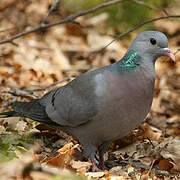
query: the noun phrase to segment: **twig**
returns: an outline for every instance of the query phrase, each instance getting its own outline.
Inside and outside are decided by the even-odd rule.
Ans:
[[[165,15],[169,15],[167,11],[165,9],[157,7],[151,6],[150,4],[143,2],[145,1],[134,0],[130,0],[137,4],[144,6],[152,10],[156,11],[160,11],[164,12]]]
[[[107,47],[120,38],[121,38],[126,35],[138,29],[146,24],[156,21],[169,18],[180,18],[180,15],[166,15],[168,16],[163,16],[155,18],[150,19],[145,21],[141,23],[136,25],[136,26],[129,30],[115,37],[116,38],[112,40],[112,41],[102,48],[96,51],[91,52],[90,55],[92,55],[96,54],[100,52],[103,52]]]
[[[150,138],[148,136],[147,138],[148,140],[151,145],[152,145],[153,149],[155,149],[155,147]]]
[[[80,23],[80,22],[74,20],[71,22],[81,27],[82,28],[87,28],[88,26]]]
[[[2,93],[6,93],[11,94],[14,96],[20,97],[18,96],[22,97],[25,97],[38,98],[38,96],[34,95],[33,92],[26,92],[28,91],[13,88],[9,91],[2,91]]]
[[[150,175],[151,172],[155,162],[155,160],[153,160],[153,163],[152,161],[150,167],[148,171],[148,175]]]
[[[56,10],[58,5],[60,4],[60,0],[56,0],[52,5],[49,12],[48,12],[47,16],[46,16],[41,24],[42,25],[46,24],[46,22],[51,13]],[[83,28],[86,28],[86,26],[81,24],[81,23],[78,22],[74,20],[71,21],[71,22]],[[66,18],[64,17],[60,14],[63,19]]]
[[[155,10],[155,11],[162,10],[162,9],[157,8],[150,5],[142,1],[136,0],[130,0],[137,4],[142,5],[150,9]]]
[[[126,0],[113,0],[111,1],[105,2],[99,5],[88,10],[82,11],[76,14],[68,16],[62,20],[52,23],[46,24],[42,23],[38,26],[31,29],[17,34],[6,39],[0,41],[0,44],[9,43],[13,43],[11,44],[18,46],[13,41],[18,38],[26,35],[37,31],[46,29],[56,25],[59,25],[65,23],[70,23],[70,22],[78,24],[80,24],[74,20],[78,18],[78,17],[86,15],[90,13],[92,13],[98,10],[106,7],[112,5],[120,3]],[[133,28],[126,32],[121,34],[103,48],[95,52],[91,52],[94,53],[98,53],[103,51],[111,44],[118,39],[132,32],[146,24],[162,19],[171,18],[179,18],[180,16],[180,15],[166,15],[168,16],[164,16],[156,18],[150,19],[141,23],[137,25]],[[156,10],[154,9],[157,9],[143,2],[136,0],[131,0],[134,2],[145,6],[146,7]]]
[[[165,15],[169,15],[167,11],[165,9],[158,7],[151,6],[150,4],[143,2],[145,1],[135,0],[130,0],[137,4],[141,5],[152,10],[157,11],[161,11],[165,13]]]
[[[17,101],[17,97],[14,97],[13,100],[9,101],[8,101],[4,104],[1,106],[5,108],[6,107],[10,106],[11,105],[16,101]]]
[[[129,160],[124,160],[120,162],[123,162],[132,166],[136,168],[137,169],[145,169],[149,171],[150,168],[154,170],[158,175],[169,175],[169,172],[167,171],[162,171],[155,168],[154,169],[152,165],[152,168],[147,165],[144,164],[140,161],[128,159]]]
[[[123,2],[125,0],[113,0],[111,1],[105,2],[99,5],[88,10],[82,11],[76,14],[68,16],[68,17],[64,19],[53,23],[47,24],[42,24],[29,30],[19,33],[6,39],[0,41],[0,44],[8,43],[12,43],[14,40],[18,38],[26,35],[37,31],[46,29],[53,26],[62,24],[64,23],[68,23],[72,22],[77,18],[81,16],[83,16],[87,14],[92,13],[98,10],[106,7],[112,5]]]
[[[64,82],[71,79],[72,75],[70,75],[66,77],[62,80],[61,81],[57,81],[49,85],[42,88],[37,88],[30,90],[26,89],[28,90],[23,90],[30,93],[31,93],[39,91],[43,91],[53,87],[56,86],[56,85]]]
[[[41,26],[42,24],[46,24],[46,22],[51,13],[56,10],[58,5],[60,4],[60,0],[56,0],[51,6],[51,7],[47,15],[44,19],[42,23],[41,22]]]
[[[2,91],[2,93],[6,93],[11,94],[15,96],[20,97],[18,96],[24,97],[39,98],[39,96],[35,95],[34,92],[41,91],[43,91],[52,87],[56,85],[64,82],[68,80],[73,76],[71,75],[69,75],[69,76],[60,81],[55,82],[51,84],[48,86],[42,88],[38,88],[30,90],[26,89],[28,90],[22,90],[13,88],[9,91]],[[7,105],[5,104],[5,106],[9,106]]]

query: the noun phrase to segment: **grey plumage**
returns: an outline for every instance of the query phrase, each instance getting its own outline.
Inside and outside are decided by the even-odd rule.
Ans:
[[[126,135],[144,120],[150,109],[152,104],[155,76],[155,70],[154,65],[157,58],[161,56],[168,56],[173,57],[168,48],[168,42],[167,38],[163,33],[155,31],[145,31],[138,36],[132,43],[124,57],[118,62],[108,66],[89,72],[83,74],[66,85],[51,91],[41,98],[28,103],[18,102],[14,104],[14,109],[9,116],[7,114],[0,113],[5,117],[13,116],[13,112],[17,115],[31,118],[36,121],[50,125],[60,129],[77,138],[83,146],[84,155],[92,160],[94,171],[96,167],[94,161],[96,150],[99,151],[101,168],[103,168],[103,154],[107,149],[110,142]]]

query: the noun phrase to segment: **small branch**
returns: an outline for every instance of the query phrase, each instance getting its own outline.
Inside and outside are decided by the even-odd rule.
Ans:
[[[21,97],[25,97],[38,98],[38,96],[34,95],[33,96],[33,92],[26,92],[28,91],[13,88],[9,91],[2,91],[2,93],[6,93],[10,94],[14,96]]]
[[[10,41],[11,44],[17,47],[20,46],[18,44],[12,41]]]
[[[143,2],[145,1],[134,0],[130,0],[137,4],[141,5],[152,10],[156,11],[160,11],[164,12],[165,15],[169,15],[166,10],[162,8],[158,8],[150,5],[150,4]]]
[[[43,91],[52,87],[56,85],[64,82],[70,79],[71,79],[72,75],[69,75],[69,76],[60,81],[55,82],[48,86],[42,88],[38,88],[30,90],[24,90],[12,88],[10,91],[2,91],[2,93],[6,93],[11,94],[18,97],[20,96],[21,97],[28,97],[35,98],[39,98],[39,96],[35,95],[34,92],[41,91]],[[8,106],[8,103],[7,105],[5,104],[4,106]]]
[[[148,175],[150,175],[151,172],[153,167],[156,160],[153,160],[150,165],[150,167],[148,171]]]
[[[6,39],[0,41],[0,44],[8,43],[12,43],[14,41],[12,40],[18,39],[18,38],[26,35],[37,31],[46,29],[56,25],[60,25],[61,24],[73,22],[75,19],[81,16],[88,15],[86,14],[92,13],[96,11],[109,6],[112,5],[123,2],[125,0],[114,0],[106,2],[105,2],[95,7],[94,7],[91,9],[79,12],[79,13],[72,15],[71,15],[64,19],[53,23],[47,24],[42,24],[41,22],[41,25],[33,28],[29,30],[19,33]]]
[[[45,25],[48,18],[50,16],[52,12],[56,10],[58,5],[60,4],[60,0],[56,0],[52,5],[47,15],[44,19],[42,23],[41,24],[41,25]],[[73,23],[83,28],[86,28],[86,26],[81,24],[81,23],[78,22],[74,20],[72,20],[71,23]],[[60,13],[60,15],[63,19],[66,17],[63,17]]]
[[[84,25],[77,21],[74,20],[71,22],[81,27],[82,28],[87,28],[89,26]]]
[[[58,5],[60,4],[60,0],[56,0],[51,6],[51,7],[47,15],[44,19],[42,23],[40,24],[46,24],[46,22],[51,13],[56,10]]]
[[[17,101],[17,97],[14,97],[13,100],[9,101],[8,101],[4,104],[1,106],[5,108],[6,107],[10,106],[11,105],[16,101]]]
[[[111,1],[105,2],[99,5],[88,10],[82,11],[78,13],[67,17],[62,20],[53,23],[47,24],[41,23],[40,25],[31,29],[27,31],[22,32],[8,38],[0,41],[0,44],[9,43],[10,43],[17,46],[13,41],[18,38],[34,32],[46,29],[56,25],[58,25],[66,23],[75,23],[82,26],[79,22],[75,21],[78,17],[86,15],[90,13],[92,13],[100,9],[107,7],[111,5],[117,4],[122,2],[126,0],[113,0]],[[166,15],[168,16],[164,16],[156,18],[150,19],[141,23],[137,25],[133,28],[126,32],[121,34],[103,48],[95,52],[91,52],[91,54],[102,52],[111,44],[118,39],[132,32],[146,24],[162,19],[171,18],[179,18],[180,16],[180,15]],[[158,8],[153,7],[148,4],[138,0],[131,0],[134,2],[138,4],[142,5],[146,7],[154,10],[158,10]],[[53,7],[52,5],[52,10],[57,7],[58,0],[56,0],[56,1]],[[49,15],[46,15],[48,16],[44,19],[46,20],[46,19]],[[52,12],[51,9],[49,13]]]
[[[53,87],[56,86],[56,85],[64,82],[71,79],[72,75],[70,75],[68,76],[62,80],[61,81],[57,81],[45,87],[41,88],[37,88],[30,90],[23,90],[30,93],[31,93],[39,91],[43,91]]]
[[[155,147],[150,138],[148,136],[147,138],[149,142],[153,148],[154,150],[155,148]]]
[[[157,8],[150,5],[142,1],[136,0],[130,0],[137,4],[144,6],[150,9],[155,11],[162,10],[162,9]]]
[[[158,170],[159,169],[152,167],[154,166],[150,167],[152,166],[149,167],[149,166],[145,164],[140,161],[138,161],[133,159],[129,159],[127,160],[123,160],[120,162],[131,165],[132,166],[137,169],[144,169],[149,171],[151,169],[155,171],[156,173],[157,174],[162,176],[162,175],[166,176],[170,174],[169,173],[168,171],[164,171]],[[154,165],[154,162],[153,163]]]
[[[126,0],[114,0],[106,2],[105,2],[99,5],[88,10],[82,11],[78,13],[67,17],[62,20],[53,23],[47,24],[41,23],[40,25],[31,29],[27,31],[22,32],[8,38],[0,41],[0,44],[8,43],[12,43],[14,45],[18,45],[13,42],[13,41],[18,38],[26,35],[37,31],[42,30],[49,28],[53,26],[71,22],[73,23],[80,24],[74,20],[78,18],[78,17],[83,16],[109,6],[112,5],[120,3]],[[156,21],[160,19],[171,18],[179,18],[180,16],[180,15],[167,15],[169,16],[165,16],[148,20],[143,22],[136,26],[132,29],[124,33],[119,36],[114,40],[104,47],[103,50],[109,46],[112,43],[121,37],[126,35],[131,32],[139,28],[144,25],[154,21]],[[157,11],[158,8],[153,7],[141,1],[137,0],[131,0],[136,3]],[[57,6],[57,2],[58,2],[57,0],[52,8],[53,9]],[[46,21],[46,19],[49,15],[45,18]],[[50,12],[52,12],[51,9]]]
[[[120,38],[121,38],[134,31],[138,29],[146,24],[156,21],[164,19],[173,18],[180,18],[180,15],[166,15],[168,16],[163,16],[155,18],[150,19],[145,21],[141,23],[136,25],[136,26],[129,30],[115,37],[116,38],[112,40],[112,41],[102,48],[96,51],[91,52],[90,55],[94,55],[101,52],[102,53],[107,47]]]

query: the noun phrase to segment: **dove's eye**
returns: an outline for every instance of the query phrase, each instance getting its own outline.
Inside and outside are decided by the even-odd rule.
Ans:
[[[156,43],[156,39],[152,38],[150,38],[150,41],[152,45],[155,45]]]

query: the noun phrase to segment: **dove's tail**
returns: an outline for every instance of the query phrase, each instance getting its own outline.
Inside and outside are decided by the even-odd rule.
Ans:
[[[14,117],[18,117],[22,116],[18,113],[14,111],[6,111],[8,112],[4,112],[0,113],[0,118]]]
[[[38,99],[30,102],[19,102],[17,101],[12,104],[12,109],[14,110],[0,113],[0,118],[13,117],[26,117],[41,123],[44,123],[49,125],[53,125],[56,124],[52,121],[50,119],[47,114],[45,110],[45,107],[40,104]]]

